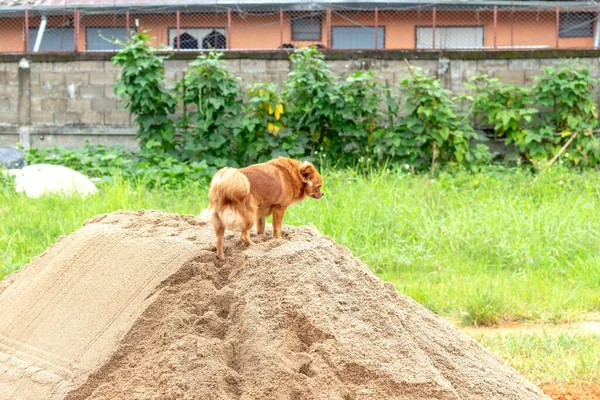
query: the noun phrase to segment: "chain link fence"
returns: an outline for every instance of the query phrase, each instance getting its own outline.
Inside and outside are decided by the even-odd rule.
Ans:
[[[467,5],[463,2],[443,2],[432,4],[385,3],[379,8],[370,3],[301,3],[278,6],[274,4],[225,4],[219,2],[212,4],[149,3],[131,7],[99,3],[76,7],[68,6],[0,7],[0,53],[77,52],[116,52],[134,31],[148,31],[152,44],[180,52],[213,49],[242,51],[283,50],[304,46],[315,45],[321,49],[358,50],[406,50],[485,51],[551,49],[597,49],[600,43],[600,27],[597,22],[600,6],[576,3],[528,3],[482,2]]]

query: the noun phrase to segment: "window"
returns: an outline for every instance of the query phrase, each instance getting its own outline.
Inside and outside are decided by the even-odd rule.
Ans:
[[[322,23],[320,14],[312,16],[300,17],[296,17],[291,19],[292,39],[294,41],[320,41],[322,38]]]
[[[559,37],[564,38],[593,37],[595,15],[591,12],[561,12],[559,16]]]
[[[125,43],[126,39],[126,28],[121,28],[109,27],[105,28],[95,27],[86,27],[86,50],[91,51],[111,51],[120,50],[122,46],[114,43],[115,40]]]
[[[44,31],[39,49],[39,51],[74,51],[74,28],[70,27],[55,27],[51,28],[47,27]],[[29,28],[29,51],[33,51],[37,39],[39,28]]]
[[[462,27],[450,27],[436,26],[435,37],[436,49],[475,49],[484,47],[484,30],[482,26]],[[433,49],[433,28],[429,27],[416,27],[416,45],[417,49]]]
[[[332,49],[375,49],[375,31],[374,27],[332,27]],[[383,49],[385,32],[384,27],[378,27],[377,41],[379,49]]]
[[[215,49],[225,49],[227,46],[226,42],[225,29],[221,28],[180,28],[179,32],[180,36],[180,50]],[[169,44],[173,49],[177,48],[177,28],[169,28]]]

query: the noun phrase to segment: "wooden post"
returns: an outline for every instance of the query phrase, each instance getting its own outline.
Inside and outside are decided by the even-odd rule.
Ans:
[[[284,49],[283,48],[283,44],[284,38],[283,40],[283,35],[284,27],[283,29],[284,21],[284,15],[283,10],[281,7],[280,9],[279,27],[280,31],[280,48]]]
[[[434,6],[432,10],[433,14],[432,29],[432,47],[434,51],[436,48],[436,7]]]
[[[558,50],[559,46],[559,37],[560,31],[559,33],[560,27],[560,6],[556,6],[556,30],[555,28],[556,34],[556,47]]]
[[[331,9],[327,7],[326,12],[326,32],[327,36],[326,47],[329,49],[333,48],[332,47],[332,39],[331,18]]]
[[[227,49],[230,50],[231,50],[231,33],[232,19],[231,10],[232,9],[228,8],[227,13],[227,30],[226,35]]]
[[[375,8],[375,24],[374,37],[375,43],[374,48],[377,49],[378,49],[378,33],[379,19],[378,8]]]
[[[29,53],[29,16],[28,9],[26,9],[25,12],[25,34],[24,41],[25,49],[25,53]]]
[[[497,12],[498,14],[497,6],[494,6],[493,28],[493,45],[496,50],[497,47]]]
[[[74,12],[74,52],[76,53],[78,52],[78,48],[80,23],[79,19],[80,15],[78,9],[75,9]]]
[[[180,12],[178,9],[176,12],[176,47],[177,51],[180,51],[181,49],[180,30]]]
[[[129,33],[130,25],[130,13],[128,9],[126,12],[125,18],[126,28],[126,41],[128,42],[130,38],[130,31]]]

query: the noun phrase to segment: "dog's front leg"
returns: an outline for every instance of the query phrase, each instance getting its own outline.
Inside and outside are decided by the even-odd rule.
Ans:
[[[285,208],[280,206],[276,206],[273,210],[273,229],[274,237],[278,239],[282,238],[281,237],[281,233],[282,223],[286,209]]]
[[[264,234],[265,230],[265,218],[263,217],[261,217],[257,219],[256,229],[257,227],[257,234],[261,235]]]
[[[223,238],[225,231],[225,227],[220,220],[216,223],[215,222],[214,228],[216,236],[217,258],[222,259],[224,259],[223,242]]]

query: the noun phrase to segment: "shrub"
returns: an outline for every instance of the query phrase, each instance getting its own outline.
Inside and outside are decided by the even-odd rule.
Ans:
[[[205,162],[182,162],[163,152],[148,151],[134,152],[118,146],[110,147],[87,144],[83,147],[76,149],[68,149],[57,147],[46,149],[31,149],[25,152],[25,157],[30,164],[44,163],[65,166],[78,171],[91,178],[99,178],[105,181],[110,181],[116,176],[120,176],[131,182],[140,183],[149,187],[159,187],[172,188],[181,187],[191,183],[206,182],[216,170]]]
[[[290,57],[295,67],[289,74],[286,82],[284,96],[288,109],[285,120],[287,126],[300,134],[308,137],[308,143],[311,154],[320,151],[333,155],[339,148],[339,137],[337,128],[340,124],[339,106],[343,98],[340,88],[335,82],[336,77],[330,70],[324,60],[324,56],[313,47],[309,47],[296,50]]]
[[[334,154],[344,165],[351,165],[362,156],[369,159],[375,155],[376,150],[375,143],[376,139],[385,136],[384,117],[382,110],[383,91],[376,76],[371,71],[356,71],[341,84],[340,88],[343,98],[343,106],[340,111],[341,130],[339,140],[339,147]]]
[[[531,101],[531,88],[524,88],[518,87],[511,83],[503,83],[497,78],[492,78],[486,75],[472,77],[466,86],[474,91],[474,96],[466,96],[471,102],[471,113],[483,123],[493,125],[495,137],[504,137],[507,145],[514,143],[522,153],[526,153],[529,141],[533,134],[530,129],[533,117],[538,113],[538,109],[530,107]]]
[[[569,151],[562,157],[569,164],[596,167],[600,160],[600,144],[594,134],[594,130],[598,128],[598,110],[593,98],[593,89],[596,82],[591,76],[588,68],[577,65],[571,62],[557,67],[547,67],[542,70],[542,74],[537,78],[533,90],[533,102],[547,109],[535,123],[534,134],[528,138],[530,159],[547,158],[554,156],[565,143],[574,135],[579,135],[574,139]]]
[[[490,154],[487,146],[480,143],[472,145],[470,141],[481,141],[485,139],[477,134],[464,116],[460,116],[455,105],[451,99],[451,91],[441,88],[438,80],[424,75],[416,68],[411,76],[405,79],[399,84],[400,90],[406,99],[406,114],[399,127],[400,146],[403,150],[399,155],[405,159],[407,163],[421,169],[433,164],[437,160],[444,163],[455,163],[470,166],[490,160]]]
[[[156,49],[148,44],[149,38],[144,31],[134,35],[112,59],[113,63],[123,67],[121,74],[114,87],[115,92],[122,100],[125,107],[136,117],[137,137],[141,142],[143,148],[169,152],[175,155],[177,146],[174,122],[169,118],[174,113],[177,101],[164,86],[164,61],[168,56],[159,56]]]
[[[189,67],[178,88],[182,91],[182,96],[184,112],[179,124],[183,133],[183,141],[182,154],[184,160],[206,160],[209,165],[222,166],[229,164],[235,164],[235,158],[230,156],[235,150],[234,142],[235,136],[245,129],[243,125],[243,93],[240,82],[240,78],[231,74],[226,65],[221,59],[223,53],[212,52],[199,56]]]
[[[299,158],[305,154],[308,137],[297,134],[283,123],[283,117],[286,112],[286,108],[283,96],[278,90],[277,84],[270,84],[258,83],[249,86],[247,91],[249,98],[246,112],[245,129],[241,130],[237,139],[237,157],[241,164],[245,165],[257,162],[264,162],[280,156]]]

